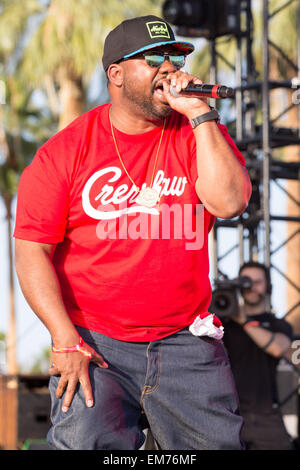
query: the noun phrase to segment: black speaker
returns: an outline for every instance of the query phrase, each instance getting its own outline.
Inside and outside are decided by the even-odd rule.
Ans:
[[[278,399],[280,407],[281,413],[284,415],[294,415],[299,416],[299,410],[299,372],[290,365],[284,361],[278,364],[277,371],[277,379]]]
[[[6,450],[12,450],[21,449],[25,441],[30,442],[30,445],[37,445],[37,440],[40,440],[39,445],[44,445],[46,441],[46,436],[51,424],[50,419],[51,401],[48,388],[49,376],[45,375],[25,375],[9,376],[0,374],[0,448]]]
[[[50,395],[48,389],[48,377],[32,376],[21,376],[19,380],[18,401],[18,439],[21,440],[45,438],[50,426],[50,410],[51,406]]]

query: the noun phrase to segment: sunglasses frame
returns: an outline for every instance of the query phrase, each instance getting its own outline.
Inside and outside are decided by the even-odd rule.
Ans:
[[[168,53],[170,52],[154,51],[150,50],[142,53],[140,53],[134,56],[123,59],[124,60],[135,59],[140,57],[143,56],[148,66],[155,68],[161,67],[166,59],[167,57],[169,61],[174,67],[175,67],[179,69],[185,66],[186,56],[184,53],[180,54]],[[153,65],[155,64],[150,64],[147,59],[147,55],[149,57],[153,56],[154,54],[163,58],[163,60],[161,64]],[[172,60],[173,57],[183,57],[184,61],[182,65],[175,64]]]

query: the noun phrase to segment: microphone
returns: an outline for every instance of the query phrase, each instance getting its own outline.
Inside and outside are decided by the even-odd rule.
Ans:
[[[175,87],[170,86],[170,93],[173,97],[177,98],[177,97],[181,96],[181,93],[187,93],[191,95],[191,97],[201,97],[221,99],[234,97],[235,92],[232,88],[222,85],[200,84],[190,84],[184,89],[182,89],[180,93],[177,92]]]

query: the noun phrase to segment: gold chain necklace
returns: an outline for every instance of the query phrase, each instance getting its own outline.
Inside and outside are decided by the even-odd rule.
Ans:
[[[163,136],[165,128],[165,124],[166,120],[164,119],[163,127],[160,138],[157,151],[156,153],[154,166],[150,183],[150,186],[142,189],[137,186],[129,174],[124,164],[119,151],[116,140],[109,112],[109,119],[111,128],[111,132],[113,139],[116,151],[119,158],[121,164],[126,174],[138,192],[138,197],[134,200],[139,204],[148,207],[154,207],[157,203],[159,199],[159,193],[156,189],[152,187],[154,176],[157,164],[158,156]]]

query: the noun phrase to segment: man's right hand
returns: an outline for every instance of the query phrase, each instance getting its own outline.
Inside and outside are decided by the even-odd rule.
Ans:
[[[93,407],[94,402],[91,385],[89,377],[89,363],[93,362],[101,368],[108,368],[108,364],[104,360],[97,352],[86,343],[84,343],[82,347],[91,354],[91,359],[80,352],[73,352],[63,353],[51,352],[51,361],[52,365],[49,369],[49,374],[53,376],[60,375],[60,379],[57,387],[56,394],[57,398],[61,398],[66,391],[62,406],[62,411],[66,413],[69,409],[75,393],[78,382],[81,384],[85,398],[85,400],[87,407]]]
[[[59,282],[52,261],[56,245],[52,244],[34,242],[20,239],[15,239],[15,264],[21,288],[25,298],[32,309],[42,321],[48,330],[55,346],[67,347],[75,345],[78,340],[78,334],[66,310],[62,297]],[[93,362],[103,369],[109,367],[100,355],[95,352],[88,344],[84,343],[82,347],[91,353],[91,358],[84,356],[81,352],[57,353],[52,353],[51,361],[53,365],[49,370],[50,375],[61,375],[57,389],[57,397],[61,398],[66,390],[63,402],[63,411],[67,411],[72,403],[78,381],[82,386],[87,406],[93,406],[94,401],[89,376],[89,362]]]
[[[242,309],[239,309],[238,313],[230,318],[238,324],[244,324],[247,319],[247,317],[245,313],[244,313]]]

